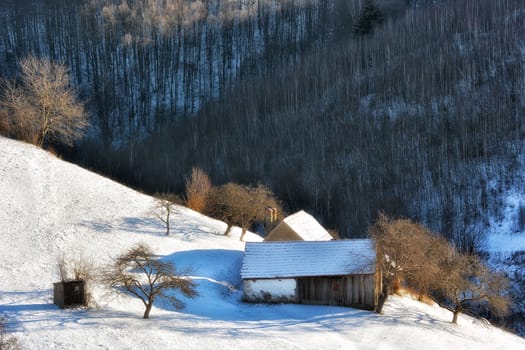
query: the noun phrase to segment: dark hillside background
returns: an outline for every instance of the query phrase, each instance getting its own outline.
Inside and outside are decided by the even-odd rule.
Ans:
[[[320,47],[310,49],[297,59],[276,63],[259,73],[242,77],[218,99],[204,104],[194,117],[183,119],[153,134],[141,143],[122,150],[117,156],[122,167],[120,174],[133,183],[140,183],[148,189],[167,188],[181,190],[185,176],[195,164],[210,173],[215,183],[234,181],[245,183],[262,182],[269,185],[288,205],[290,210],[305,208],[320,217],[325,225],[336,228],[343,237],[365,236],[367,227],[381,210],[393,216],[407,216],[421,221],[452,239],[460,240],[466,234],[482,231],[488,217],[498,215],[498,197],[519,169],[519,158],[524,129],[523,116],[523,4],[511,1],[451,1],[438,5],[406,10],[402,16],[388,20],[371,35],[355,36],[350,28]]]
[[[488,217],[500,215],[500,193],[513,184],[513,177],[520,168],[524,123],[524,34],[525,4],[520,0],[376,1],[385,19],[364,36],[354,30],[362,13],[363,1],[267,0],[219,1],[163,0],[33,1],[2,1],[0,21],[0,73],[5,77],[17,76],[16,61],[28,55],[45,56],[68,65],[80,94],[94,117],[90,137],[69,154],[74,160],[148,192],[163,191],[181,192],[185,178],[195,165],[207,171],[216,185],[229,181],[267,184],[285,203],[290,211],[305,209],[317,216],[326,226],[337,229],[342,237],[362,237],[379,212],[413,218],[458,242],[482,233]]]

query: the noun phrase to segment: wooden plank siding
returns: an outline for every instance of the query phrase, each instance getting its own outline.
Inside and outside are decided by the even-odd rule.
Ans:
[[[315,218],[302,210],[285,218],[278,225],[272,229],[264,239],[265,242],[278,241],[331,241],[333,238],[326,229],[319,224]]]
[[[74,280],[72,281],[65,281],[54,283],[54,304],[55,304],[62,308],[71,306],[86,305],[85,286],[85,282],[82,280]]]
[[[327,277],[306,277],[297,279],[297,301],[304,304],[349,306],[369,310],[375,308],[378,295],[376,287],[376,277],[373,273],[369,275],[331,276]]]
[[[276,241],[302,241],[303,239],[300,235],[291,228],[284,222],[280,222],[264,239],[265,242]]]

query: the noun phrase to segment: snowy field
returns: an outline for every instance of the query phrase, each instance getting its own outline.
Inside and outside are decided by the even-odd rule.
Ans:
[[[149,197],[61,160],[32,146],[0,137],[0,316],[9,320],[8,328],[26,349],[304,349],[525,349],[525,340],[467,316],[459,318],[459,325],[450,324],[451,313],[436,306],[419,303],[407,297],[394,297],[387,303],[383,315],[349,308],[295,305],[262,305],[242,303],[239,276],[244,243],[239,241],[239,230],[234,230],[231,237],[224,237],[225,224],[180,207],[172,219],[172,234],[166,237],[163,224],[152,215],[153,200]],[[58,281],[57,261],[61,255],[72,258],[82,257],[100,267],[137,242],[146,242],[163,258],[174,262],[178,268],[190,267],[198,285],[199,297],[188,301],[185,309],[177,310],[160,300],[153,309],[149,320],[142,320],[143,306],[137,299],[125,296],[116,297],[100,286],[94,289],[96,306],[88,310],[78,309],[61,310],[52,304],[52,283]],[[257,235],[247,235],[248,240],[261,240]]]

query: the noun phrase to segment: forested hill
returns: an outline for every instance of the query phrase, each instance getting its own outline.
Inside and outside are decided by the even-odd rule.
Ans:
[[[192,166],[199,166],[209,173],[216,185],[230,180],[247,183],[263,182],[271,187],[290,209],[304,208],[315,214],[327,226],[336,228],[342,236],[362,236],[379,211],[414,218],[458,241],[470,233],[483,231],[488,217],[499,215],[500,193],[513,184],[514,176],[522,167],[520,154],[524,130],[524,59],[523,48],[525,5],[521,0],[463,0],[429,1],[376,0],[383,19],[373,22],[368,34],[359,27],[368,1],[327,0],[163,1],[130,0],[72,1],[60,0],[38,1],[5,1],[0,22],[0,70],[5,77],[15,75],[16,60],[28,55],[45,56],[68,65],[76,86],[92,111],[94,126],[90,141],[81,145],[76,160],[149,191],[180,190]]]
[[[0,73],[5,76],[15,76],[17,60],[30,55],[47,57],[68,66],[77,87],[92,109],[96,128],[93,133],[105,144],[115,147],[161,128],[164,123],[174,122],[194,113],[209,99],[216,98],[234,85],[239,78],[256,72],[265,73],[294,57],[298,59],[309,48],[325,45],[337,32],[352,8],[357,9],[358,3],[339,0],[318,1],[313,0],[95,0],[5,0],[0,3]]]
[[[343,236],[362,236],[379,211],[396,216],[408,216],[424,222],[435,230],[459,241],[466,235],[474,236],[485,229],[488,218],[499,215],[502,190],[513,184],[514,175],[522,168],[520,154],[524,130],[524,95],[523,44],[525,5],[521,1],[461,0],[409,9],[396,18],[388,18],[369,35],[358,36],[350,29],[324,45],[269,71],[242,79],[218,100],[204,105],[196,117],[164,129],[141,144],[125,151],[122,155],[134,153],[133,165],[122,173],[152,189],[161,186],[180,186],[191,166],[197,165],[209,172],[216,183],[232,180],[243,182],[265,182],[293,209],[305,208],[320,216],[326,225],[337,228]]]

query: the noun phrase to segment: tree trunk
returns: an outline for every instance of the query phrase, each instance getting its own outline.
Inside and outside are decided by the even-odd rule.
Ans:
[[[150,302],[146,305],[146,309],[143,316],[144,319],[149,319],[149,315],[152,308],[153,304],[154,303]]]
[[[453,314],[453,318],[452,323],[457,324],[459,314],[461,310],[461,306],[458,306],[454,309]]]
[[[384,282],[383,284],[383,288],[382,293],[379,297],[378,304],[376,308],[376,312],[378,313],[382,313],[382,310],[385,303],[390,293],[390,282]]]
[[[226,230],[224,234],[225,236],[229,236],[231,232],[232,226],[234,225],[230,224],[226,224],[228,225]]]
[[[170,209],[167,209],[166,227],[166,235],[169,235],[170,231]]]
[[[247,228],[243,227],[242,230],[240,238],[241,243],[244,239],[245,235],[247,231]]]

